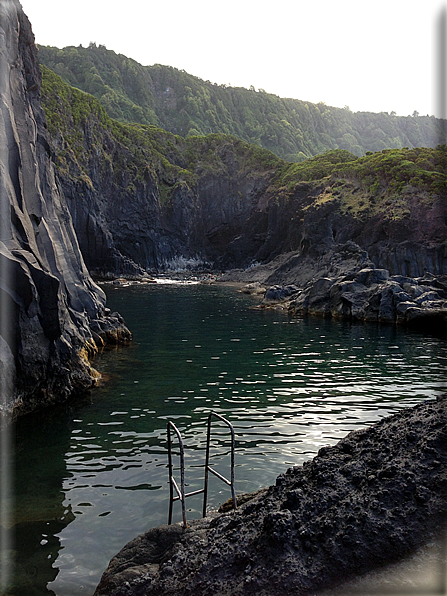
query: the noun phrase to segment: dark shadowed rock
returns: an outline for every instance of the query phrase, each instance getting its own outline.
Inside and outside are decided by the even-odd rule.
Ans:
[[[367,268],[359,271],[355,276],[355,280],[364,285],[367,286],[374,284],[382,283],[388,280],[390,277],[389,271],[384,269],[375,269]]]
[[[281,301],[290,297],[297,293],[299,291],[298,287],[293,285],[289,286],[274,286],[268,289],[265,293],[264,297],[264,301],[270,302]]]
[[[207,595],[219,596],[248,595],[273,596],[287,594],[297,596],[311,594],[407,556],[425,542],[445,531],[447,508],[447,395],[401,411],[368,428],[351,432],[335,446],[321,448],[315,458],[289,470],[277,478],[276,485],[259,492],[234,511],[191,522],[185,532],[180,525],[155,528],[136,538],[111,560],[94,596]]]
[[[0,246],[1,365],[1,414],[3,419],[64,399],[74,392],[87,390],[92,384],[96,375],[89,363],[89,358],[112,337],[114,341],[128,341],[130,334],[119,316],[107,316],[105,309],[105,295],[92,281],[82,258],[67,206],[56,177],[52,153],[48,140],[45,115],[40,103],[41,78],[34,39],[29,21],[23,13],[18,0],[9,0],[0,3]],[[103,334],[92,335],[92,321],[101,321]]]

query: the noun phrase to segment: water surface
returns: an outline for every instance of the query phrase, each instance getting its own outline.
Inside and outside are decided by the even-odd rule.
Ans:
[[[106,380],[88,399],[23,418],[16,426],[15,467],[16,581],[22,588],[15,594],[73,596],[92,593],[111,557],[134,536],[167,521],[169,487],[167,481],[166,422],[171,419],[179,428],[185,441],[188,491],[202,488],[207,414],[212,410],[230,419],[236,430],[236,489],[239,494],[272,484],[280,472],[315,455],[321,446],[334,443],[353,429],[368,425],[387,415],[445,391],[446,342],[441,339],[396,329],[391,326],[359,325],[316,319],[289,319],[285,313],[255,309],[253,299],[226,287],[195,285],[106,286],[110,307],[123,315],[134,336],[134,345],[106,352],[95,361]],[[229,474],[228,433],[218,423],[213,434],[212,466],[223,474]],[[230,497],[228,488],[212,476],[208,504],[213,509]],[[187,500],[188,517],[201,517],[202,495]],[[180,504],[174,504],[174,521],[181,521]]]

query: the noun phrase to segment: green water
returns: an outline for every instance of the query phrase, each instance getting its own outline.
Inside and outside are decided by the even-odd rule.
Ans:
[[[206,414],[212,410],[229,418],[236,430],[236,492],[248,492],[273,483],[280,472],[315,455],[322,445],[332,444],[355,428],[373,423],[384,416],[445,391],[446,340],[384,326],[351,324],[315,319],[290,319],[282,313],[253,309],[253,299],[226,287],[195,285],[106,286],[110,307],[123,315],[135,338],[132,346],[103,353],[95,362],[107,381],[93,391],[91,398],[24,418],[16,424],[14,450],[15,488],[11,508],[14,519],[14,585],[8,594],[74,596],[92,593],[111,557],[134,536],[167,521],[169,488],[167,482],[166,423],[171,419],[181,431],[185,442],[188,491],[202,488]],[[212,442],[213,467],[225,475],[229,474],[228,433],[217,425]],[[230,497],[227,487],[212,476],[208,504],[213,509]],[[187,500],[188,518],[201,517],[202,495]],[[181,521],[180,506],[176,504],[174,521]]]

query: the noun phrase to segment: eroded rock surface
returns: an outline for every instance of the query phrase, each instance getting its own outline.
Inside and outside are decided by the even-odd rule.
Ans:
[[[231,270],[220,276],[220,281],[246,283],[241,291],[252,294],[251,288],[255,285],[259,294],[259,288],[264,287],[264,295],[259,307],[287,309],[292,316],[313,315],[347,319],[351,321],[363,321],[410,325],[429,332],[447,333],[447,278],[445,274],[434,275],[428,272],[419,277],[393,275],[386,269],[376,267],[365,250],[352,241],[343,244],[336,244],[320,255],[297,253],[283,254],[268,263],[258,265],[247,270]]]
[[[235,511],[192,522],[184,532],[180,525],[156,527],[136,538],[113,558],[96,591],[95,596],[205,595],[222,596],[252,595],[271,596],[287,594],[304,595],[339,584],[353,576],[398,560],[412,552],[422,544],[445,530],[447,509],[447,394],[399,412],[367,428],[351,432],[335,446],[321,448],[316,458],[291,469],[277,478],[276,485],[262,491]]]
[[[119,314],[106,312],[104,293],[93,282],[84,264],[64,196],[56,179],[52,154],[48,140],[45,116],[40,101],[41,78],[34,39],[30,24],[17,0],[5,0],[0,3],[0,299],[1,314],[0,369],[1,418],[5,419],[50,403],[63,400],[76,391],[84,391],[91,386],[95,375],[88,358],[107,342],[127,341],[131,336]]]

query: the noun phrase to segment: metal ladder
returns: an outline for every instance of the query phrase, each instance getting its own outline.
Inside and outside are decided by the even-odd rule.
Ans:
[[[206,451],[204,488],[200,489],[185,494],[185,488],[184,449],[181,435],[175,424],[169,421],[167,425],[168,456],[170,495],[168,522],[169,526],[172,522],[172,515],[173,503],[180,499],[182,507],[183,528],[187,528],[186,515],[186,509],[185,498],[202,493],[204,494],[203,507],[203,517],[206,517],[206,510],[208,490],[208,473],[210,472],[230,487],[234,510],[237,506],[234,485],[234,461],[235,439],[234,429],[230,422],[218,414],[211,412],[208,417]],[[211,424],[213,416],[224,423],[229,427],[231,434],[231,480],[229,480],[217,472],[209,464],[211,432]],[[173,475],[172,452],[171,429],[174,431],[178,439],[180,450],[180,489]],[[174,496],[174,488],[177,495],[178,496]]]

